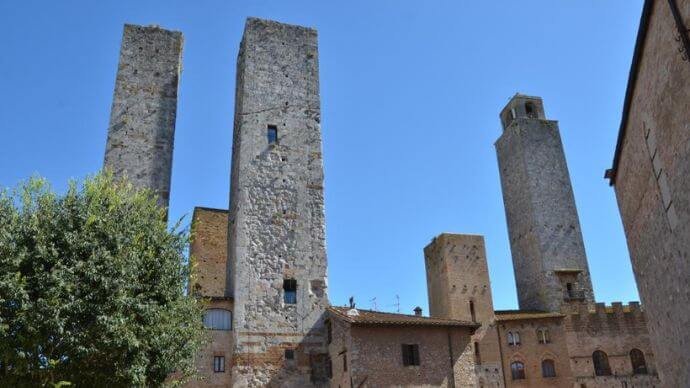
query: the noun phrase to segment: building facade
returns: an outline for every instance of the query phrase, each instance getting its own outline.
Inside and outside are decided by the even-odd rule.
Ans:
[[[649,328],[662,382],[667,387],[690,387],[690,353],[686,347],[690,342],[690,287],[690,194],[690,112],[688,108],[690,76],[690,33],[690,0],[646,0],[644,5],[625,98],[623,112],[613,166],[607,173],[616,195],[639,292],[649,317]]]

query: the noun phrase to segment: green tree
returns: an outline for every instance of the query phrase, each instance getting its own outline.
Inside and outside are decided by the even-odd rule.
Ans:
[[[127,184],[116,182],[108,174],[100,174],[79,184],[72,182],[64,195],[55,194],[44,180],[34,178],[13,190],[0,193],[0,386],[50,386],[66,381],[78,386],[156,386],[181,380],[193,374],[195,355],[204,341],[201,302],[185,293],[185,285],[190,276],[185,254],[189,235],[180,229],[180,221],[172,230],[168,229],[164,213],[149,191],[137,191]],[[175,379],[168,378],[174,372]]]

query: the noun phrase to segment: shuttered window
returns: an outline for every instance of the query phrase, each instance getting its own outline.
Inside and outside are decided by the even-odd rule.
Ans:
[[[402,358],[404,366],[415,366],[420,365],[419,352],[419,348],[417,344],[402,344]]]

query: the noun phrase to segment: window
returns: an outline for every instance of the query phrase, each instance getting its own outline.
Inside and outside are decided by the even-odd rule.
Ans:
[[[537,334],[538,342],[541,344],[546,344],[551,342],[550,340],[549,333],[548,329],[544,328],[540,328],[537,330]]]
[[[277,127],[278,126],[272,125],[268,125],[267,130],[267,136],[268,144],[275,144],[278,142]]]
[[[630,356],[632,368],[634,374],[648,374],[645,358],[643,352],[638,349],[632,349],[630,352]]]
[[[327,322],[326,320],[327,338],[327,344],[330,344],[332,341],[332,324],[330,320],[328,320]]]
[[[333,377],[332,370],[332,361],[330,357],[331,356],[327,356],[326,363],[326,372],[327,376],[329,379]]]
[[[224,373],[225,371],[225,357],[223,356],[214,356],[214,362],[213,367],[214,369],[214,373]]]
[[[283,287],[284,293],[284,304],[296,304],[297,292],[297,281],[294,279],[284,279]]]
[[[548,359],[542,361],[542,376],[545,377],[556,377],[555,364],[553,360]]]
[[[472,322],[476,322],[476,317],[474,305],[473,301],[469,301],[469,307],[471,316],[471,320]]]
[[[347,357],[347,353],[344,353],[343,356],[343,371],[347,371],[348,370]]]
[[[574,293],[573,292],[573,284],[571,283],[567,283],[566,285],[567,295],[569,298],[573,298]]]
[[[204,312],[203,325],[204,323],[205,328],[212,330],[230,330],[232,329],[231,325],[232,321],[231,316],[231,312],[227,310],[221,309],[209,309]]]
[[[402,344],[402,353],[403,365],[406,366],[420,365],[418,345],[416,344]]]
[[[511,346],[516,346],[520,345],[520,337],[519,332],[508,332],[507,339],[508,337],[508,344]]]
[[[603,351],[597,350],[592,355],[595,372],[595,376],[606,376],[611,375],[611,370],[609,365],[608,358],[607,354]]]
[[[284,354],[285,359],[288,360],[294,360],[295,358],[295,356],[294,349],[285,349]]]
[[[515,380],[524,379],[526,378],[525,373],[524,364],[519,361],[515,361],[511,363],[511,371],[512,379]]]
[[[481,364],[481,358],[479,344],[478,342],[474,342],[475,359],[475,363],[477,364]]]
[[[525,105],[526,116],[533,118],[537,116],[536,115],[534,104],[530,102],[528,102]]]

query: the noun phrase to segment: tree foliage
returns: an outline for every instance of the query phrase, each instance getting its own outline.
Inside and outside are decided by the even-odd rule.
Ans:
[[[64,195],[55,194],[44,180],[33,178],[14,190],[0,193],[0,386],[44,386],[66,381],[78,386],[156,386],[172,380],[167,377],[173,372],[180,378],[192,374],[194,356],[204,341],[200,303],[183,291],[190,272],[185,258],[188,236],[178,225],[169,231],[163,212],[150,192],[134,190],[131,185],[117,182],[104,173],[79,183],[72,182]]]

